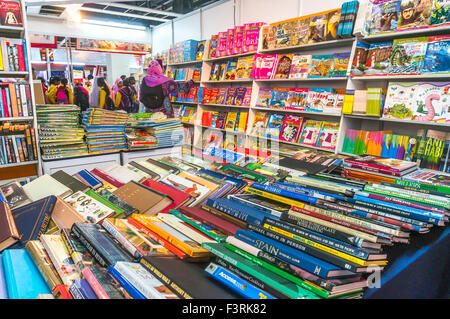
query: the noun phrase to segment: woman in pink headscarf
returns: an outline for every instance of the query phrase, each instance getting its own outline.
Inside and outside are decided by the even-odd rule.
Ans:
[[[116,97],[116,96],[119,91],[123,86],[123,80],[122,78],[118,78],[115,82],[112,88],[113,96]]]
[[[185,82],[177,82],[163,75],[163,71],[160,63],[156,60],[152,60],[149,64],[147,71],[147,75],[142,82],[140,92],[140,100],[146,108],[146,112],[152,113],[159,112],[163,112],[169,119],[174,117],[173,109],[170,102],[169,95],[178,91],[178,90],[187,91],[193,86],[193,81]]]

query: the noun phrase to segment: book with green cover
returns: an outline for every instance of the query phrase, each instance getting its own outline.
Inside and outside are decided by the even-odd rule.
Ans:
[[[109,201],[104,198],[97,193],[93,190],[90,190],[84,193],[88,194],[87,195],[95,199],[106,206],[112,209],[116,212],[116,215],[113,216],[113,218],[119,218],[117,217],[125,213],[125,211],[121,208]]]
[[[320,297],[308,290],[284,278],[279,275],[268,270],[226,248],[225,244],[205,243],[201,245],[210,251],[215,255],[221,258],[251,275],[257,277],[257,278],[288,296],[295,299],[320,299]]]

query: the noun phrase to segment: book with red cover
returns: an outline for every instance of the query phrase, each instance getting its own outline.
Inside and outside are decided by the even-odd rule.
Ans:
[[[161,213],[168,213],[172,209],[176,209],[181,206],[189,204],[194,198],[189,194],[165,184],[149,179],[148,179],[141,183],[148,187],[161,193],[169,195],[173,199],[173,203],[163,210],[162,209]]]
[[[91,173],[95,175],[101,179],[109,183],[118,188],[119,188],[126,185],[109,175],[99,169],[95,168],[96,169],[91,170]]]
[[[243,229],[232,223],[210,213],[206,211],[199,207],[182,207],[180,210],[182,214],[195,219],[205,224],[217,229],[225,234],[230,235],[234,235],[238,229]]]
[[[21,27],[23,26],[22,11],[20,1],[4,1],[0,0],[0,25],[6,26]]]
[[[18,55],[19,65],[19,71],[26,71],[25,62],[24,49],[23,45],[19,44],[17,44]]]
[[[389,172],[399,173],[417,166],[417,163],[413,162],[387,158],[382,158],[374,156],[364,156],[351,159],[344,159],[344,166],[350,166],[355,168],[366,169],[372,171],[379,169]]]

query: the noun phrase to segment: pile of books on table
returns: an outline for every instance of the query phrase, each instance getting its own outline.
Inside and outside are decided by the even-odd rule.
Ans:
[[[406,245],[423,234],[448,225],[450,186],[444,182],[434,184],[424,176],[416,176],[416,181],[370,182],[343,175],[345,162],[313,170],[300,159],[289,157],[259,157],[245,154],[232,163],[219,164],[192,156],[149,159],[124,165],[113,165],[104,169],[82,170],[72,176],[62,171],[42,176],[23,186],[16,182],[1,186],[0,219],[7,226],[0,233],[1,268],[0,275],[6,284],[0,291],[0,298],[114,299],[119,298],[151,299],[206,298],[228,299],[233,298],[360,298],[368,284],[368,277],[375,271],[381,271],[393,261],[384,248],[394,245]],[[450,175],[438,172],[433,178],[448,181]]]
[[[84,138],[86,134],[84,130],[80,125],[80,110],[79,106],[73,105],[37,105],[37,118],[39,126],[39,139],[42,152],[42,158],[46,160],[70,157],[84,155],[88,153],[87,145]]]
[[[126,130],[126,126],[129,120],[129,116],[127,113],[103,110],[98,108],[91,108],[83,113],[82,123],[86,132],[86,142],[89,149],[89,153],[94,154],[114,152],[125,150],[128,149],[125,131]]]

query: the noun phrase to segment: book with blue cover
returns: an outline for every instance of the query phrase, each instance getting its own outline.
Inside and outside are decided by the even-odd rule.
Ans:
[[[422,72],[423,73],[448,74],[450,71],[450,35],[443,36],[436,36],[430,37],[425,57],[424,66]]]
[[[76,279],[72,284],[69,289],[69,291],[75,300],[76,299],[98,299],[97,296],[90,286],[87,280],[85,279]]]
[[[8,299],[8,294],[5,277],[4,273],[3,260],[3,256],[4,255],[0,254],[0,300],[7,299]]]
[[[3,268],[9,299],[35,299],[42,294],[52,294],[40,272],[31,257],[28,251],[24,249],[9,249],[2,252]]]
[[[115,269],[113,265],[112,265],[108,267],[108,271],[113,278],[124,288],[133,299],[147,299],[132,285]]]
[[[280,135],[283,126],[285,115],[283,114],[279,114],[273,113],[275,114],[271,114],[264,133],[264,137],[278,139]]]

